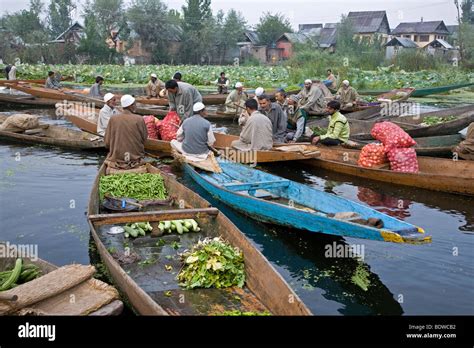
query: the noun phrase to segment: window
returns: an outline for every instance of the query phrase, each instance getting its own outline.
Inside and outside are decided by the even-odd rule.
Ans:
[[[410,40],[411,36],[412,35],[403,35],[404,38],[409,38]]]
[[[430,38],[429,35],[420,35],[419,40],[419,41],[424,42],[428,42]]]
[[[413,41],[418,42],[419,42],[419,38],[418,35],[414,35],[414,37]]]

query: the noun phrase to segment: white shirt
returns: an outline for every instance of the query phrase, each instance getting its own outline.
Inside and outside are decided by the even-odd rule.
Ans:
[[[118,112],[116,108],[112,108],[107,105],[103,105],[105,106],[100,110],[97,125],[97,133],[102,136],[105,136],[105,132],[107,128],[109,120],[113,115],[118,114]]]
[[[17,70],[16,66],[13,65],[11,68],[10,72],[9,70],[8,79],[11,80],[16,80],[16,70]]]

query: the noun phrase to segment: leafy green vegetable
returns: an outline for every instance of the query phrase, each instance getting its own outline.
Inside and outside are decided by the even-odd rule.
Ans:
[[[244,259],[242,251],[235,247],[233,247],[219,237],[214,238],[207,238],[193,246],[191,250],[186,251],[180,255],[184,265],[177,278],[181,286],[187,289],[200,288],[222,288],[234,286],[243,287],[245,280]]]
[[[441,117],[433,116],[428,116],[424,118],[422,123],[420,124],[423,126],[430,126],[444,123],[455,120],[456,118],[456,116]]]
[[[167,195],[162,176],[158,174],[149,174],[151,173],[139,174],[131,173],[129,174],[121,174],[101,176],[99,186],[99,191],[100,199],[103,200],[105,193],[109,193],[112,197],[122,197],[131,198],[139,200],[156,199],[166,199]]]
[[[369,272],[365,269],[364,265],[359,263],[354,274],[351,279],[353,283],[357,285],[365,291],[367,291],[370,284],[369,276],[370,276]]]
[[[327,128],[319,127],[320,126],[315,126],[310,129],[312,130],[314,134],[318,136],[323,135],[327,133]]]

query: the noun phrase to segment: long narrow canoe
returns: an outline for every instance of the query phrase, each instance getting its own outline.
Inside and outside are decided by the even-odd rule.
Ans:
[[[383,169],[374,169],[361,167],[357,165],[360,151],[341,148],[340,147],[334,148],[322,146],[317,146],[321,153],[321,157],[302,162],[307,166],[320,168],[373,180],[387,182],[395,184],[432,190],[474,196],[474,161],[468,161],[446,159],[418,156],[419,173],[404,173]]]
[[[193,179],[213,196],[230,206],[258,220],[266,222],[308,231],[347,237],[361,238],[381,241],[401,243],[413,243],[428,242],[432,239],[420,228],[396,219],[365,206],[331,194],[273,175],[233,162],[220,160],[219,164],[224,172],[220,174],[198,171],[189,165],[185,164],[185,170]],[[366,222],[370,219],[375,219],[384,223],[376,228]]]
[[[239,137],[220,133],[214,133],[216,139],[215,148],[221,150],[226,157],[242,163],[253,164],[271,162],[279,162],[301,160],[305,160],[319,156],[319,154],[304,155],[304,154],[296,152],[285,152],[274,150],[268,151],[246,152],[239,151],[231,148],[232,141],[240,139]],[[92,134],[96,134],[96,123],[85,118],[84,115],[78,114],[71,114],[66,118],[77,127],[84,131]],[[163,154],[171,154],[171,147],[169,142],[161,140],[148,139],[145,144],[145,148],[148,152]]]
[[[101,258],[117,285],[136,311],[143,315],[217,315],[223,312],[232,310],[257,312],[268,311],[274,315],[311,315],[310,311],[266,259],[228,218],[217,209],[211,208],[208,202],[180,183],[171,175],[160,172],[157,168],[147,165],[148,173],[161,174],[169,196],[174,198],[175,205],[134,213],[105,214],[101,210],[98,188],[100,177],[106,173],[103,165],[94,183],[89,202],[88,219],[92,234]],[[220,236],[234,246],[242,250],[244,257],[246,281],[243,288],[234,287],[222,289],[201,289],[185,290],[178,285],[176,274],[182,266],[177,254],[182,252],[204,238]],[[127,243],[129,249],[125,250],[123,234],[111,235],[108,232],[112,226],[121,226],[130,222],[149,221],[157,232],[159,221],[173,220],[187,218],[195,219],[201,228],[201,232],[195,232],[154,237],[141,237]],[[128,264],[121,264],[111,255],[110,250],[120,253],[125,252],[138,255],[143,259],[152,256],[155,262],[147,265],[139,266],[138,261]],[[172,243],[178,246],[177,251],[172,247]],[[157,242],[163,240],[164,246]],[[288,298],[295,299],[288,302]]]
[[[372,140],[370,133],[374,123],[386,120],[397,124],[413,137],[419,138],[446,135],[451,135],[455,134],[469,125],[473,121],[474,109],[474,105],[464,106],[425,113],[413,116],[404,116],[392,118],[382,118],[372,121],[368,121],[360,119],[352,119],[349,113],[348,118],[351,129],[351,138],[355,140]],[[426,117],[434,117],[445,118],[451,116],[456,116],[455,120],[448,121],[437,125],[427,126],[422,125]],[[327,127],[329,121],[326,117],[325,119],[311,120],[308,124],[309,127],[317,126],[322,127]]]
[[[34,97],[30,95],[16,95],[12,94],[0,93],[0,103],[7,104],[26,105],[39,106],[44,107],[42,106],[54,107],[58,101],[54,99],[38,98]]]
[[[411,96],[414,97],[422,97],[434,94],[438,94],[448,92],[452,90],[468,87],[474,85],[474,83],[471,82],[467,83],[457,84],[435,87],[417,88]],[[366,90],[358,91],[362,95],[378,95],[387,91],[375,90],[370,91]]]
[[[428,137],[414,138],[417,144],[414,148],[419,156],[447,157],[452,156],[452,151],[453,147],[459,144],[464,138],[460,134],[451,134],[453,135],[448,135]],[[371,142],[376,142],[373,140],[366,140],[364,141],[360,141],[356,147],[357,149],[361,149],[365,145]]]
[[[64,127],[47,124],[40,124],[39,129],[25,131],[20,133],[6,130],[0,130],[0,139],[21,143],[34,144],[40,144],[64,148],[80,150],[105,150],[103,139],[88,133]],[[8,117],[0,114],[0,125]]]
[[[40,79],[26,80],[22,79],[16,80],[12,80],[0,79],[0,86],[3,86],[8,83],[15,84],[37,84],[44,85],[46,81],[45,79]],[[62,80],[60,81],[68,81],[73,80],[73,77],[65,77],[60,79]]]
[[[90,279],[80,285],[52,297],[31,305],[27,307],[40,307],[37,309],[48,312],[51,311],[57,312],[58,308],[51,308],[58,306],[61,313],[51,313],[54,315],[73,315],[77,313],[77,308],[72,308],[76,305],[74,304],[68,306],[67,303],[71,304],[70,297],[79,286],[81,287],[81,295],[87,297],[87,288],[95,292],[102,287],[106,291],[117,291],[109,285],[97,279]],[[99,309],[90,309],[93,311],[87,315],[98,316],[113,316],[121,314],[123,310],[123,302],[118,299],[115,299],[110,302],[105,304]],[[41,275],[45,275],[57,269],[57,266],[37,257],[33,259],[24,257],[23,260],[24,264],[32,264],[40,268]],[[2,257],[0,260],[0,271],[10,270],[14,266],[16,258],[10,257]],[[80,299],[82,303],[94,302],[87,298]],[[6,247],[7,243],[1,242],[2,247]]]

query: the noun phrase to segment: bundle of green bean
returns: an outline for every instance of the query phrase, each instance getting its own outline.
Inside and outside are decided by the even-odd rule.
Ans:
[[[13,288],[18,285],[25,283],[38,277],[41,272],[38,266],[31,264],[24,264],[22,259],[18,258],[15,263],[15,266],[11,270],[0,272],[0,291],[4,291]]]
[[[101,176],[99,186],[100,199],[103,200],[105,193],[109,193],[112,197],[124,197],[138,200],[159,199],[163,200],[167,198],[167,194],[162,175],[149,173],[141,174],[131,173],[129,174],[120,174]]]

